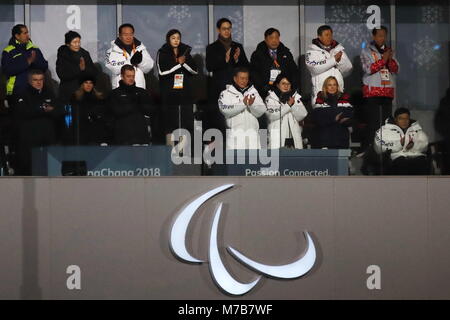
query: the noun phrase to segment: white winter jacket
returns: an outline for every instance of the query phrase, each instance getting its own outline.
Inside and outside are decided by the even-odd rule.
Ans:
[[[257,118],[263,115],[266,110],[266,107],[257,90],[252,86],[243,94],[236,89],[233,85],[227,85],[225,90],[221,92],[218,102],[219,108],[226,118],[227,130],[227,141],[226,143],[227,149],[260,149],[259,132],[259,124]],[[254,96],[255,100],[253,104],[247,107],[243,101],[245,96]]]
[[[344,50],[343,46],[339,44],[328,52],[315,44],[311,44],[306,54],[305,61],[306,65],[312,76],[312,90],[313,88],[312,96],[313,102],[319,91],[322,91],[323,82],[328,76],[335,76],[342,92],[344,92],[344,77],[350,73],[353,67],[352,64]],[[342,50],[343,54],[339,62],[336,61],[334,56]]]
[[[111,48],[107,51],[105,63],[106,68],[110,70],[112,74],[111,80],[112,84],[112,89],[118,88],[121,77],[121,70],[122,66],[127,65],[131,65],[130,61],[135,52],[141,51],[143,57],[141,63],[135,68],[136,72],[135,78],[136,86],[145,89],[146,87],[145,79],[144,74],[149,72],[153,68],[154,62],[147,50],[145,46],[141,43],[137,46],[134,52],[130,55],[126,53],[116,44],[114,39],[111,43]]]
[[[418,122],[413,122],[404,134],[400,127],[387,121],[385,125],[378,130],[375,137],[375,149],[377,153],[379,153],[391,150],[391,159],[394,160],[399,157],[416,157],[425,155],[428,145],[428,138]],[[406,148],[411,140],[415,143],[412,148],[408,150]],[[401,140],[404,136],[405,140],[402,147]]]
[[[291,107],[286,103],[281,103],[278,96],[274,91],[270,90],[265,100],[267,108],[266,115],[269,121],[268,127],[269,131],[269,147],[273,149],[280,148],[280,124],[281,122],[281,141],[283,146],[286,138],[293,137],[294,145],[296,149],[303,149],[302,136],[302,128],[299,124],[307,115],[307,111],[301,100],[301,96],[297,92],[293,95],[295,102]],[[280,121],[280,115],[282,120]]]

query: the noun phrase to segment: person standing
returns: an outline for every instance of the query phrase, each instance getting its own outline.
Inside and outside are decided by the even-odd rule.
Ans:
[[[95,78],[97,74],[97,70],[88,51],[81,47],[81,35],[74,31],[70,31],[65,34],[65,44],[59,47],[56,62],[56,72],[60,80],[59,91],[59,99],[64,104],[69,102],[74,92],[79,89],[80,83],[80,78],[82,74],[88,74]]]
[[[260,42],[251,56],[251,78],[253,83],[262,97],[266,97],[277,77],[280,73],[284,73],[290,80],[293,91],[298,88],[298,69],[291,52],[280,40],[280,31],[274,28],[268,28],[264,34],[264,41]]]
[[[318,37],[312,40],[312,44],[306,54],[305,61],[306,65],[312,76],[312,104],[317,96],[318,92],[322,90],[324,80],[330,76],[336,77],[340,88],[344,91],[344,77],[350,73],[353,67],[352,64],[344,50],[343,45],[333,39],[333,32],[331,26],[323,25],[318,28],[317,33]]]
[[[20,94],[27,89],[29,84],[28,77],[30,70],[40,70],[44,73],[48,68],[48,63],[41,51],[31,40],[27,26],[19,24],[12,27],[12,36],[7,47],[3,49],[1,62],[2,72],[7,76],[6,93],[10,98],[13,94]]]
[[[22,24],[16,24],[11,31],[12,36],[9,41],[8,46],[3,49],[1,61],[2,72],[6,78],[6,95],[5,104],[11,120],[10,133],[10,145],[12,157],[11,165],[17,170],[19,165],[18,160],[14,155],[18,155],[18,136],[19,124],[15,115],[16,111],[14,105],[17,101],[17,97],[25,92],[29,86],[29,72],[32,70],[40,70],[44,73],[48,68],[48,63],[41,51],[31,40],[27,26]]]
[[[372,30],[373,40],[361,53],[361,61],[364,73],[363,80],[363,96],[365,100],[363,108],[367,120],[368,126],[366,137],[363,142],[363,150],[367,150],[372,145],[375,133],[383,124],[386,119],[392,116],[392,102],[395,96],[395,77],[399,70],[399,65],[397,61],[394,57],[394,51],[386,44],[387,36],[387,28],[383,26]]]
[[[125,65],[131,65],[135,68],[136,74],[136,86],[144,89],[146,88],[145,73],[147,73],[153,68],[154,62],[143,43],[134,37],[135,30],[133,25],[127,23],[119,26],[119,34],[117,39],[111,42],[111,48],[107,50],[105,65],[112,73],[112,88],[114,89],[118,87],[121,79],[121,68]]]
[[[205,113],[209,122],[208,126],[224,130],[224,120],[223,116],[220,112],[217,103],[220,93],[225,89],[227,85],[233,83],[233,73],[235,68],[248,67],[249,63],[242,44],[232,40],[232,22],[226,18],[221,18],[216,23],[218,38],[216,41],[208,45],[206,49],[206,67],[208,71],[212,73],[212,77],[209,89],[208,102],[209,100],[209,108]]]
[[[171,138],[173,131],[178,128],[182,128],[188,130],[192,137],[194,120],[193,109],[192,84],[191,77],[198,74],[196,64],[190,53],[191,47],[181,42],[181,34],[179,30],[173,29],[166,34],[166,43],[158,50],[157,62],[163,107],[165,127],[166,141],[168,145],[173,145]]]

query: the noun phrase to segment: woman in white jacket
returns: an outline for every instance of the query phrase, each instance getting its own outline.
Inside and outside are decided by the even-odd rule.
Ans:
[[[260,149],[259,128],[259,124],[257,118],[263,115],[266,110],[265,104],[255,87],[249,83],[249,71],[245,68],[239,68],[234,73],[233,84],[227,85],[225,90],[221,92],[218,102],[220,110],[225,117],[227,126],[226,139],[226,149]]]
[[[410,111],[406,108],[398,108],[394,114],[394,119],[388,119],[385,125],[380,128],[376,133],[375,138],[375,149],[377,153],[385,152],[389,152],[392,161],[389,172],[395,175],[426,175],[430,172],[426,153],[428,146],[428,137],[422,129],[418,122],[410,119]]]
[[[272,149],[280,148],[280,146],[289,147],[299,149],[303,149],[302,136],[302,128],[299,123],[307,116],[307,111],[301,100],[301,96],[296,91],[292,91],[291,82],[285,74],[281,73],[277,77],[273,85],[273,89],[269,91],[268,95],[265,100],[267,109],[266,114],[269,122],[268,126],[269,132],[269,147]]]

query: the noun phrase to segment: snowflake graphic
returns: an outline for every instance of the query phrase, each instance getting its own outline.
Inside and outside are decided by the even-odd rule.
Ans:
[[[441,57],[439,53],[440,51],[435,49],[438,47],[438,43],[432,39],[427,36],[424,38],[418,41],[413,44],[413,60],[420,68],[424,68],[426,71],[430,71],[441,63]]]
[[[435,24],[439,23],[443,21],[443,6],[432,5],[430,6],[424,6],[420,9],[422,10],[421,22],[425,24]]]
[[[98,63],[99,62],[102,66],[104,62],[106,57],[106,53],[109,48],[110,50],[111,45],[110,41],[97,41]]]
[[[231,20],[233,25],[233,40],[239,42],[243,43],[243,36],[244,32],[243,27],[243,17],[242,10],[237,10],[233,12],[233,14],[228,16],[227,18]]]
[[[336,40],[341,43],[346,47],[356,49],[361,49],[361,43],[364,42],[368,43],[372,40],[365,24],[351,23],[347,23],[345,24],[339,24],[335,25],[333,30],[335,35]]]
[[[367,4],[362,0],[357,1],[345,1],[339,5],[331,5],[326,8],[326,13],[325,22],[331,25],[336,39],[346,47],[358,50],[360,49],[363,42],[369,43],[371,40],[371,36],[366,24],[367,16]]]
[[[192,53],[198,53],[203,52],[201,51],[205,49],[205,44],[203,42],[202,38],[201,33],[197,33],[196,35],[196,39],[194,44],[193,47]]]
[[[365,6],[352,4],[353,5],[333,5],[329,7],[329,11],[325,19],[325,23],[337,23],[360,22],[364,22],[366,13]]]
[[[185,18],[190,18],[191,16],[190,9],[189,11],[189,6],[181,5],[175,5],[170,7],[168,15],[168,18],[173,18],[177,20],[177,23],[181,23]]]

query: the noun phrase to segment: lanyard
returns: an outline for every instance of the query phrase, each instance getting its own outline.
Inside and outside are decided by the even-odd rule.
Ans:
[[[271,49],[270,54],[273,59],[273,64],[274,64],[276,68],[280,68],[280,65],[277,60],[277,53],[276,51],[272,51]]]
[[[377,62],[380,60],[382,60],[378,58],[377,54],[373,51],[371,51],[371,53],[376,63]]]
[[[133,43],[132,53],[134,54],[136,51],[136,47],[134,42]],[[123,50],[123,54],[125,58],[128,58],[127,53],[128,52],[124,49],[121,50]]]
[[[280,68],[280,64],[278,63],[277,59],[274,59],[274,64],[276,68]]]

